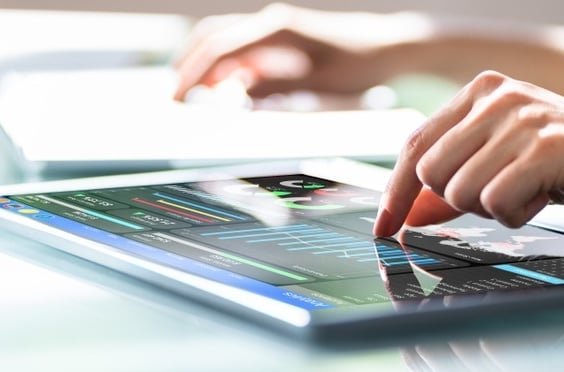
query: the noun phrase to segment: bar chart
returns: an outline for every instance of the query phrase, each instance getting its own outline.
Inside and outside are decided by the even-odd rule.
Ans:
[[[412,264],[434,269],[458,266],[458,262],[422,251],[412,250],[406,252],[397,244],[383,240],[375,240],[370,237],[334,227],[308,221],[280,226],[266,226],[256,223],[224,226],[220,229],[203,227],[196,229],[188,229],[172,230],[173,233],[250,257],[260,258],[264,262],[275,263],[323,279],[339,279],[353,277],[379,275],[379,265],[385,265],[390,273],[409,272]]]

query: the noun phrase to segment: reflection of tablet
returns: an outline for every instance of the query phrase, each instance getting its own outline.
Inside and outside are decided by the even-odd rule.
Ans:
[[[76,255],[208,303],[223,309],[304,337],[328,340],[387,336],[418,325],[432,327],[446,321],[467,321],[510,311],[515,314],[564,305],[564,294],[559,287],[564,281],[564,270],[559,252],[564,250],[564,236],[529,226],[518,230],[506,229],[491,221],[465,217],[447,224],[405,231],[401,238],[403,246],[393,239],[373,239],[371,232],[381,189],[388,175],[386,170],[340,159],[295,162],[279,162],[201,170],[176,171],[4,187],[0,192],[0,216],[4,227]]]

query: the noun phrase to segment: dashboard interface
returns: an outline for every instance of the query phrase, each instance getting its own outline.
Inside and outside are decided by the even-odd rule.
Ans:
[[[375,191],[302,174],[289,174],[269,177],[230,179],[145,186],[5,196],[0,197],[0,207],[20,215],[134,255],[171,267],[256,293],[309,310],[418,299],[433,296],[444,296],[564,284],[563,258],[564,236],[530,226],[515,230],[505,228],[495,222],[468,215],[444,224],[404,230],[397,239],[375,239],[371,232],[381,194]]]

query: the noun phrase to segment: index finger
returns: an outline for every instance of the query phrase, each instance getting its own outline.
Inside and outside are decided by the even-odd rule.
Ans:
[[[415,132],[411,134],[401,151],[398,160],[380,203],[378,214],[374,227],[374,234],[381,237],[394,235],[400,229],[408,215],[411,208],[423,185],[416,173],[417,164],[421,158],[432,145],[445,133],[464,118],[472,108],[473,102],[472,96],[469,92],[469,86],[466,86],[454,97],[450,103],[429,117]]]

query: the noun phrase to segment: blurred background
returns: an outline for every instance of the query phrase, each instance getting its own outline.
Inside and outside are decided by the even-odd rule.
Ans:
[[[462,0],[398,0],[394,1],[372,0],[303,0],[299,1],[286,1],[289,3],[309,7],[339,10],[367,10],[384,12],[405,9],[427,10],[478,16],[486,16],[550,22],[561,22],[564,3],[558,0],[528,1],[499,0],[495,1],[481,0],[468,1]],[[88,10],[107,11],[155,12],[164,13],[180,13],[197,17],[219,13],[254,11],[261,8],[271,2],[266,0],[241,0],[235,1],[213,0],[202,1],[184,0],[98,0],[94,1],[54,0],[1,0],[0,7],[4,8]]]
[[[12,38],[4,38],[0,44],[0,73],[14,69],[20,70],[29,67],[37,69],[40,64],[63,68],[74,67],[118,67],[126,65],[165,63],[181,53],[189,34],[190,26],[198,19],[209,15],[239,12],[256,12],[273,1],[265,0],[243,0],[235,1],[213,0],[202,1],[184,0],[86,0],[82,1],[66,0],[0,0],[0,11],[25,10],[78,11],[82,13],[117,13],[123,15],[118,18],[85,16],[62,17],[14,17],[14,13],[2,18],[1,32],[11,33]],[[564,2],[556,0],[526,1],[499,0],[495,1],[477,0],[470,2],[462,0],[400,0],[394,1],[372,0],[288,0],[287,3],[307,7],[330,10],[374,11],[382,13],[406,10],[418,10],[444,14],[512,20],[519,22],[561,23],[564,9]],[[393,105],[414,108],[427,115],[452,95],[460,87],[448,81],[427,76],[409,76],[385,83],[394,90]],[[30,62],[20,57],[29,50],[36,52],[43,48],[59,51],[57,55],[42,56],[41,61],[35,52]],[[66,55],[62,66],[61,51],[69,51],[69,45],[74,43],[71,49],[96,50],[96,54]],[[7,57],[14,56],[14,49],[19,56],[17,63]],[[141,17],[135,19],[134,15],[153,15],[152,19]],[[144,52],[132,54],[133,49]],[[54,40],[63,45],[53,45]],[[46,12],[55,14],[70,12]],[[105,47],[105,53],[99,53]]]
[[[103,133],[102,122],[112,125],[116,120],[97,120],[93,115],[102,111],[124,113],[121,128],[129,134],[143,128],[148,141],[152,141],[154,123],[143,120],[132,120],[128,113],[140,111],[137,117],[148,118],[171,109],[171,99],[176,83],[176,75],[170,71],[171,64],[183,52],[195,21],[208,15],[238,12],[256,12],[272,2],[266,0],[208,1],[176,0],[0,0],[0,74],[0,156],[11,158],[18,167],[32,159],[32,174],[39,163],[43,170],[46,162],[54,159],[59,165],[71,152],[75,170],[86,168],[74,161],[78,152],[85,153],[85,158],[98,160],[99,153],[85,151],[84,138],[68,139],[78,122],[84,123],[87,118],[96,123],[96,133]],[[282,99],[270,100],[268,105],[255,103],[255,108],[276,111],[370,110],[411,108],[427,116],[447,100],[460,88],[458,84],[437,76],[411,74],[393,79],[353,97],[331,97],[307,94],[288,94]],[[381,0],[287,0],[290,4],[319,9],[349,11],[371,11],[383,13],[405,10],[419,10],[437,13],[511,20],[522,22],[560,23],[564,8],[564,2],[556,0],[522,1],[517,4],[513,1],[410,0],[385,1]],[[223,107],[248,108],[248,98],[245,91],[229,85],[225,85],[211,93],[205,91],[188,103],[202,103],[213,110],[221,103]],[[120,146],[116,128],[112,128],[118,154],[103,154],[114,159],[142,158],[142,150],[150,146],[137,146],[138,152],[130,146]],[[47,128],[53,133],[63,133],[64,144],[59,146],[47,141],[39,141],[39,133]],[[192,122],[210,114],[208,110],[188,113]],[[158,157],[151,153],[149,159],[185,158],[168,152]],[[389,138],[391,127],[381,126],[380,138]],[[15,174],[5,166],[0,172],[0,179],[9,179],[4,173]],[[124,67],[139,75],[123,74]],[[100,143],[107,143],[107,138],[99,138]],[[382,149],[382,143],[370,147]],[[90,136],[88,143],[97,144]],[[68,143],[76,144],[68,151]],[[144,114],[151,108],[151,115]]]

